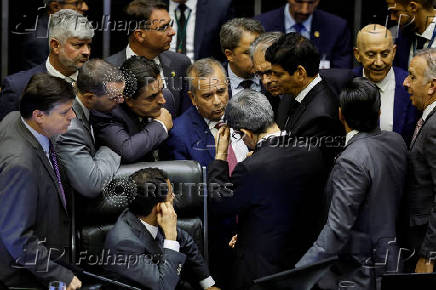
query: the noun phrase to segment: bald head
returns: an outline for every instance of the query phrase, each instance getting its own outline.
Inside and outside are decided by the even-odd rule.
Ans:
[[[391,69],[396,50],[396,46],[394,45],[391,32],[383,26],[376,24],[370,24],[359,31],[357,38],[356,46],[354,49],[354,55],[357,61],[363,65],[365,76],[373,82],[380,82],[385,78]]]

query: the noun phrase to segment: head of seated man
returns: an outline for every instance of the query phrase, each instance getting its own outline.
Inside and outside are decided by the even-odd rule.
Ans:
[[[259,22],[253,19],[243,18],[236,18],[227,22],[221,27],[220,34],[220,38],[221,50],[225,55],[232,71],[238,77],[245,79],[251,79],[254,75],[254,68],[249,53],[251,43],[265,30]]]
[[[379,127],[380,104],[381,104],[379,91],[376,85],[367,79],[362,77],[357,77],[352,80],[347,87],[342,90],[340,97],[339,119],[343,124],[347,133],[353,130],[356,130],[360,132],[370,132]]]
[[[47,7],[48,11],[49,14],[53,14],[62,9],[71,9],[76,11],[83,15],[84,14],[89,10],[89,5],[88,7],[87,1],[81,0],[45,0],[45,3]]]
[[[314,80],[318,74],[319,70],[320,56],[316,47],[312,44],[310,40],[297,33],[290,32],[279,39],[268,48],[265,55],[265,59],[272,64],[272,72],[271,77],[272,81],[276,82],[280,89],[285,94],[296,96]]]
[[[317,7],[320,1],[321,0],[288,0],[290,13],[293,18],[297,23],[301,23],[307,20],[313,13]]]
[[[404,29],[406,28],[411,31],[414,31],[421,34],[425,31],[429,24],[433,21],[435,16],[434,7],[434,0],[386,0],[391,21],[396,22],[394,23]]]
[[[358,33],[356,46],[354,49],[354,55],[357,61],[362,64],[364,72],[364,76],[375,83],[383,81],[386,77],[392,66],[396,51],[396,46],[393,42],[392,34],[386,27],[376,24],[371,24],[366,26]]]
[[[91,49],[91,44],[94,32],[87,18],[75,11],[70,9],[63,9],[50,16],[49,26],[49,47],[50,51],[49,58],[50,63],[58,72],[67,77],[77,72],[77,71],[83,64],[89,60]]]
[[[154,61],[141,56],[133,56],[124,62],[121,69],[126,79],[126,87],[124,91],[125,103],[139,118],[156,118],[161,115],[161,111],[166,101],[163,95],[163,81],[160,75],[159,67],[157,65]]]
[[[201,116],[211,121],[217,121],[221,120],[224,114],[225,108],[229,99],[228,89],[228,85],[225,70],[219,62],[210,58],[195,61],[188,69],[187,74],[189,81],[190,88],[188,92],[191,99],[192,103],[197,109]]]
[[[260,79],[263,85],[271,95],[276,96],[281,94],[280,88],[277,84],[277,82],[272,80],[271,75],[272,74],[271,67],[272,69],[271,63],[265,60],[265,53],[268,47],[273,43],[283,36],[283,32],[267,32],[262,34],[251,44],[250,51],[250,56],[252,60],[254,67],[256,76]]]
[[[234,130],[233,134],[237,134],[244,142],[249,149],[254,150],[259,141],[264,137],[270,134],[280,132],[280,129],[274,121],[274,116],[271,105],[266,97],[262,94],[254,90],[244,89],[230,100],[226,109],[224,118],[228,126]],[[217,151],[219,153],[219,147]]]
[[[92,59],[87,62],[80,68],[76,84],[77,92],[77,96],[85,107],[90,110],[94,110],[102,112],[107,112],[111,111],[120,103],[124,102],[123,93],[125,86],[124,78],[120,70],[103,60],[99,59]]]
[[[71,85],[59,78],[51,76],[45,73],[41,73],[33,76],[27,86],[22,96],[20,103],[20,112],[21,116],[29,126],[33,128],[36,132],[48,138],[61,134],[66,132],[71,122],[76,116],[72,109],[72,105],[75,95]]]

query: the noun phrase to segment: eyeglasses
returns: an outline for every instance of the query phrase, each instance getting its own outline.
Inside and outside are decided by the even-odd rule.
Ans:
[[[171,27],[173,27],[174,21],[175,20],[170,20],[170,22],[162,26],[156,28],[152,28],[151,29],[150,24],[145,26],[144,30],[150,30],[154,31],[165,32]]]
[[[272,75],[272,70],[267,70],[263,71],[256,71],[255,74],[258,78],[262,78],[265,74],[268,78],[269,77]]]
[[[243,132],[239,130],[234,129],[232,133],[232,138],[237,141],[243,139],[244,135],[245,135],[244,132]]]

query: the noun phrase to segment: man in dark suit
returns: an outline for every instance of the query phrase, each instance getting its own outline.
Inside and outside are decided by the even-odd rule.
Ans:
[[[21,63],[17,68],[18,71],[31,69],[32,68],[43,63],[49,55],[48,26],[51,15],[62,9],[71,9],[76,11],[83,15],[89,8],[86,1],[76,1],[54,0],[44,0],[44,7],[38,8],[38,10],[43,10],[41,14],[36,16],[35,24],[33,22],[31,27],[22,27],[23,31],[20,30],[16,41],[19,43],[19,54]]]
[[[417,50],[424,48],[431,48],[436,47],[435,37],[436,29],[435,22],[436,12],[433,5],[434,1],[432,0],[386,0],[390,14],[390,19],[395,22],[400,28],[396,37],[397,52],[394,61],[394,65],[408,71],[409,63],[410,61],[415,54]]]
[[[359,77],[354,79],[343,91],[340,96],[340,118],[347,131],[345,150],[337,157],[326,187],[326,195],[332,199],[327,221],[317,240],[296,266],[301,267],[338,255],[340,259],[331,271],[324,276],[320,283],[321,289],[338,289],[341,281],[350,281],[356,289],[376,289],[374,282],[380,273],[397,269],[397,262],[394,258],[399,246],[394,243],[397,237],[396,226],[399,216],[400,202],[403,194],[407,167],[407,146],[399,134],[380,130],[378,125],[380,109],[380,94],[376,85],[364,78]],[[373,276],[375,266],[377,266],[377,277]]]
[[[121,69],[126,79],[126,87],[124,91],[125,102],[108,113],[104,113],[93,111],[93,123],[95,130],[97,144],[103,145],[107,146],[120,155],[122,163],[131,163],[139,161],[155,161],[159,160],[158,147],[168,136],[168,132],[173,126],[172,118],[170,112],[163,106],[171,102],[171,93],[166,89],[167,96],[164,95],[162,80],[159,73],[159,68],[153,60],[149,60],[144,57],[134,56],[125,61]]]
[[[274,121],[272,109],[266,97],[254,90],[244,90],[228,102],[225,114],[227,125],[235,130],[250,149],[255,150],[252,155],[237,165],[230,179],[228,168],[227,159],[230,131],[228,127],[222,127],[219,132],[215,160],[210,163],[208,169],[208,183],[215,186],[208,192],[211,199],[210,211],[213,216],[229,216],[238,214],[239,218],[236,251],[236,259],[232,275],[232,289],[247,289],[254,279],[291,268],[309,247],[314,240],[319,229],[323,203],[322,189],[324,182],[325,169],[323,165],[321,151],[317,148],[308,148],[307,144],[299,143],[297,139],[281,130]],[[309,209],[311,214],[307,215]]]
[[[202,288],[210,290],[220,290],[212,285],[216,284],[209,274],[208,268],[193,239],[188,233],[181,229],[177,228],[177,216],[173,207],[174,195],[172,185],[164,172],[156,168],[148,168],[137,171],[128,178],[136,185],[136,196],[129,206],[120,216],[116,224],[106,236],[105,247],[113,257],[126,257],[130,261],[136,261],[128,266],[110,262],[105,268],[123,277],[132,280],[149,289],[158,290],[166,290],[175,289],[180,279],[181,269],[185,267],[192,272]]]
[[[409,76],[405,79],[404,84],[408,89],[413,103],[418,109],[423,111],[422,117],[417,123],[414,135],[410,146],[409,159],[409,168],[407,184],[408,229],[407,233],[408,237],[408,245],[411,249],[415,249],[417,254],[412,261],[415,262],[409,270],[419,273],[426,273],[433,272],[434,258],[434,254],[436,250],[436,203],[434,202],[436,197],[436,151],[434,150],[436,143],[436,93],[435,89],[436,83],[436,68],[435,64],[436,54],[436,48],[419,51],[410,63],[409,72]]]
[[[261,24],[255,20],[247,18],[236,18],[226,22],[221,28],[220,35],[219,34],[222,53],[226,56],[227,61],[222,64],[226,70],[229,81],[229,97],[231,97],[244,89],[252,89],[257,91],[261,91],[261,83],[259,78],[254,73],[254,69],[252,60],[249,54],[250,47],[253,42],[264,30]]]
[[[70,290],[81,288],[81,282],[64,264],[71,262],[71,193],[63,177],[62,165],[56,157],[50,138],[58,134],[65,133],[75,115],[71,108],[74,95],[72,87],[62,80],[43,73],[33,76],[25,90],[20,103],[20,112],[11,112],[0,124],[0,264],[0,279],[7,287],[30,288],[47,287],[50,281],[64,281]]]
[[[115,174],[119,167],[121,159],[119,155],[106,146],[96,147],[93,127],[90,123],[90,110],[95,110],[101,112],[111,112],[118,104],[123,102],[123,92],[125,85],[124,79],[122,74],[119,70],[103,60],[97,59],[92,59],[83,65],[79,70],[78,78],[76,83],[77,91],[77,96],[73,103],[73,107],[76,117],[72,122],[67,132],[57,137],[55,149],[66,168],[66,172],[73,188],[82,195],[88,197],[95,197],[100,194],[105,184],[110,181]]]
[[[318,48],[321,56],[321,68],[352,68],[352,44],[351,35],[345,20],[334,15],[318,9],[316,9],[320,0],[311,1],[305,0],[289,0],[285,6],[254,17],[261,22],[266,31],[281,31],[285,33],[294,32],[300,33],[305,37],[311,40],[314,45]]]
[[[381,96],[381,104],[380,127],[382,130],[393,131],[402,135],[408,145],[411,140],[416,122],[416,109],[412,104],[406,89],[403,86],[403,81],[407,76],[407,72],[397,67],[392,67],[393,60],[396,52],[396,47],[393,43],[391,32],[383,26],[375,24],[370,24],[362,29],[358,34],[357,39],[357,44],[354,53],[356,60],[363,65],[354,69],[354,75],[359,77],[364,76],[374,83],[379,88]]]
[[[271,77],[280,87],[284,95],[278,109],[277,122],[280,128],[287,131],[296,136],[305,138],[309,142],[321,147],[325,154],[327,163],[332,164],[333,159],[343,143],[345,133],[342,125],[338,119],[338,98],[331,90],[328,85],[318,74],[320,57],[318,51],[310,41],[297,33],[292,32],[282,37],[267,49],[265,57],[272,65],[272,72]]]
[[[126,10],[129,20],[136,25],[135,29],[131,31],[127,48],[105,59],[110,63],[119,67],[123,64],[125,60],[135,55],[142,56],[150,60],[154,60],[159,66],[161,77],[165,82],[165,86],[171,91],[174,100],[177,117],[192,105],[187,94],[187,89],[186,71],[191,62],[185,55],[168,51],[172,39],[175,33],[172,27],[173,22],[168,13],[168,6],[159,0],[133,0],[128,6]]]
[[[91,28],[87,18],[75,11],[68,9],[63,9],[52,15],[51,15],[49,27],[50,53],[48,58],[45,63],[39,65],[29,70],[20,72],[9,76],[3,80],[0,98],[0,121],[10,112],[18,109],[19,99],[30,78],[37,73],[44,72],[48,72],[50,75],[64,79],[68,82],[76,81],[77,77],[77,70],[89,59],[90,53],[90,45],[95,32]]]
[[[219,38],[218,39],[220,27],[232,16],[231,7],[231,0],[223,0],[219,1],[207,0],[190,1],[184,0],[165,0],[169,5],[169,13],[171,18],[176,20],[174,28],[176,32],[176,37],[172,40],[170,49],[173,51],[186,54],[192,61],[213,56],[216,59],[222,59],[223,56],[220,49]]]

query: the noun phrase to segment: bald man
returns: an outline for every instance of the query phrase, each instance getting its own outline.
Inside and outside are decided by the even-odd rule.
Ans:
[[[392,33],[383,26],[376,24],[370,24],[358,32],[356,47],[354,49],[354,55],[356,59],[362,66],[356,68],[354,71],[355,76],[363,76],[367,78],[379,88],[381,97],[380,129],[388,131],[393,131],[402,135],[407,144],[409,144],[414,131],[416,120],[416,109],[412,104],[410,100],[410,96],[402,84],[408,73],[402,69],[392,66],[396,51],[396,46],[393,42]]]

